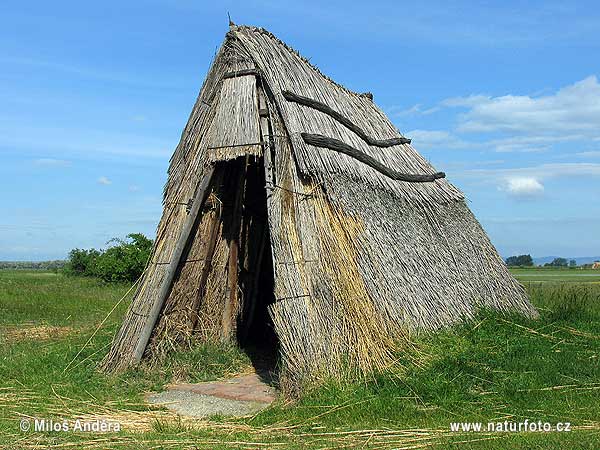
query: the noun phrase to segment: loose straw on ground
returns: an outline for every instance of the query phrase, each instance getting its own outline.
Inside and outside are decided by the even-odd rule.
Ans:
[[[139,277],[128,290],[121,298],[113,307],[106,316],[101,322],[90,337],[83,346],[63,370],[63,374],[70,368],[73,363],[80,355],[83,351],[89,344],[101,328],[111,315],[127,296],[141,280],[146,272],[147,268],[146,268]]]

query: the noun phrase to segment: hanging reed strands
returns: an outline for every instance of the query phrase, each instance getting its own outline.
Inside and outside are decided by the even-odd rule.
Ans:
[[[164,192],[164,212],[158,227],[152,261],[180,261],[174,275],[165,264],[150,264],[102,368],[112,371],[129,367],[143,331],[152,328],[144,356],[152,360],[193,340],[218,341],[224,337],[245,337],[253,327],[246,321],[271,320],[279,342],[283,387],[290,391],[328,377],[363,376],[392,364],[395,352],[409,344],[407,335],[418,330],[432,330],[472,318],[481,307],[536,316],[522,287],[513,278],[466,204],[462,193],[428,163],[395,128],[368,95],[354,93],[326,77],[301,56],[262,28],[233,27],[215,58],[170,163],[169,176]],[[189,221],[186,205],[209,170],[215,173],[210,195],[199,212],[182,255],[176,245]],[[150,321],[162,286],[171,285],[155,324]],[[271,319],[257,313],[264,306]],[[239,182],[241,162],[246,168]]]

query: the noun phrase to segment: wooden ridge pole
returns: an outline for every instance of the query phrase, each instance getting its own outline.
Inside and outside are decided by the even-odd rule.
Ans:
[[[165,301],[170,293],[175,276],[184,251],[188,243],[191,233],[198,218],[201,209],[208,195],[214,172],[214,166],[211,165],[206,168],[202,179],[196,191],[191,209],[186,218],[173,253],[169,264],[166,269],[159,293],[151,308],[146,321],[142,329],[135,349],[132,358],[132,363],[137,364],[142,358]]]

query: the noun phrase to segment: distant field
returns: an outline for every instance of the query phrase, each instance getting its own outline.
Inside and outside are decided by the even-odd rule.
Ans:
[[[558,282],[579,282],[583,283],[596,282],[600,282],[600,270],[582,269],[565,269],[543,268],[510,268],[511,272],[522,282],[545,282],[549,281]]]
[[[524,283],[541,316],[537,321],[485,312],[473,322],[429,335],[414,338],[414,349],[398,354],[398,366],[371,378],[343,383],[328,382],[292,403],[281,400],[257,415],[236,419],[220,417],[182,421],[172,413],[149,406],[142,400],[145,392],[157,390],[173,379],[192,381],[212,380],[248,368],[248,358],[234,347],[200,345],[178,353],[155,367],[144,366],[117,376],[106,376],[95,369],[107,349],[129,301],[130,293],[94,336],[95,330],[130,287],[125,284],[109,284],[94,279],[72,278],[46,272],[0,271],[0,449],[87,448],[91,449],[308,448],[380,448],[524,449],[537,448],[600,449],[600,283],[557,281],[571,272],[541,272],[554,282]],[[103,417],[122,424],[120,433],[24,432],[19,429],[20,421],[36,417],[56,420]],[[503,433],[450,431],[450,422],[520,422],[526,419],[551,423],[570,422],[572,432]]]

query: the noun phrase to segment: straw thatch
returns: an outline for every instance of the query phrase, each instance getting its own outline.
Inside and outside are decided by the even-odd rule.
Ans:
[[[132,304],[103,364],[106,370],[122,369],[144,357],[162,354],[196,337],[207,341],[226,340],[245,335],[244,320],[252,318],[260,302],[265,303],[280,345],[280,357],[289,381],[297,383],[324,375],[338,375],[343,367],[357,368],[362,373],[387,366],[400,339],[413,330],[432,330],[473,317],[480,307],[536,315],[521,286],[515,281],[466,204],[462,193],[420,155],[372,102],[372,95],[354,93],[324,76],[306,60],[267,31],[251,27],[232,27],[213,63],[170,164],[164,195],[164,208],[152,258]],[[195,198],[197,217],[189,200]]]

